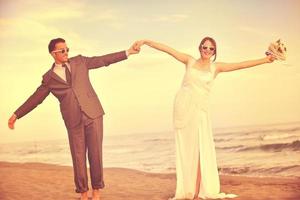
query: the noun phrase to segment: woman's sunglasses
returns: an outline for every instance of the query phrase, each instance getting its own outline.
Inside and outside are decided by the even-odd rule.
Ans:
[[[59,53],[57,52],[64,54],[65,52],[69,52],[69,48],[65,48],[67,49],[61,49],[53,51],[51,52],[55,53]]]
[[[214,51],[216,49],[213,47],[202,46],[202,49],[205,50],[209,49],[210,51]]]

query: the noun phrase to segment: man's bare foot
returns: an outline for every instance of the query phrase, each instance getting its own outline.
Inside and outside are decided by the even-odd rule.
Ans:
[[[100,200],[100,189],[93,189],[92,196],[92,200]]]
[[[83,192],[82,194],[81,192],[81,196],[80,200],[88,200],[88,192]]]

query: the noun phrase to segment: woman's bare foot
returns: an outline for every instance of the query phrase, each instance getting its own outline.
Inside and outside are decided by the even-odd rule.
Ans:
[[[82,194],[81,192],[81,196],[80,200],[88,200],[88,192],[83,192]]]
[[[93,189],[92,196],[92,200],[100,200],[100,189]]]

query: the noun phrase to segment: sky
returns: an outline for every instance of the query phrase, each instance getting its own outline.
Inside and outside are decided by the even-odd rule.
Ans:
[[[206,1],[194,0],[186,2],[174,0],[158,1],[137,1],[133,0],[123,1],[119,0],[105,1],[87,0],[83,1],[65,0],[60,1],[16,0],[0,0],[0,114],[0,143],[32,141],[67,138],[66,130],[60,113],[57,99],[51,94],[33,111],[17,121],[13,131],[8,129],[7,122],[12,114],[36,89],[40,85],[43,74],[51,67],[53,60],[46,48],[51,39],[61,37],[65,39],[70,49],[69,57],[81,54],[87,56],[96,56],[128,49],[136,40],[149,39],[163,43],[198,58],[199,54],[197,47],[203,37],[210,36],[216,39],[218,51],[217,62],[234,62],[262,58],[269,43],[281,38],[288,48],[287,61],[280,61],[247,69],[224,73],[217,76],[211,94],[211,119],[214,128],[260,125],[295,122],[300,121],[300,70],[298,62],[299,54],[297,48],[300,44],[299,34],[300,5],[299,1],[273,0],[259,1],[218,0]],[[112,135],[149,132],[150,133],[172,131],[172,113],[174,97],[180,86],[185,70],[185,66],[168,55],[145,46],[138,55],[132,55],[125,61],[91,71],[90,78],[106,113],[104,120],[104,135]]]

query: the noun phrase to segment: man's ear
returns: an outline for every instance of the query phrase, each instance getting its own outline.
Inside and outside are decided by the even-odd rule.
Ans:
[[[52,52],[50,53],[53,58],[55,59],[55,54],[56,53]]]

